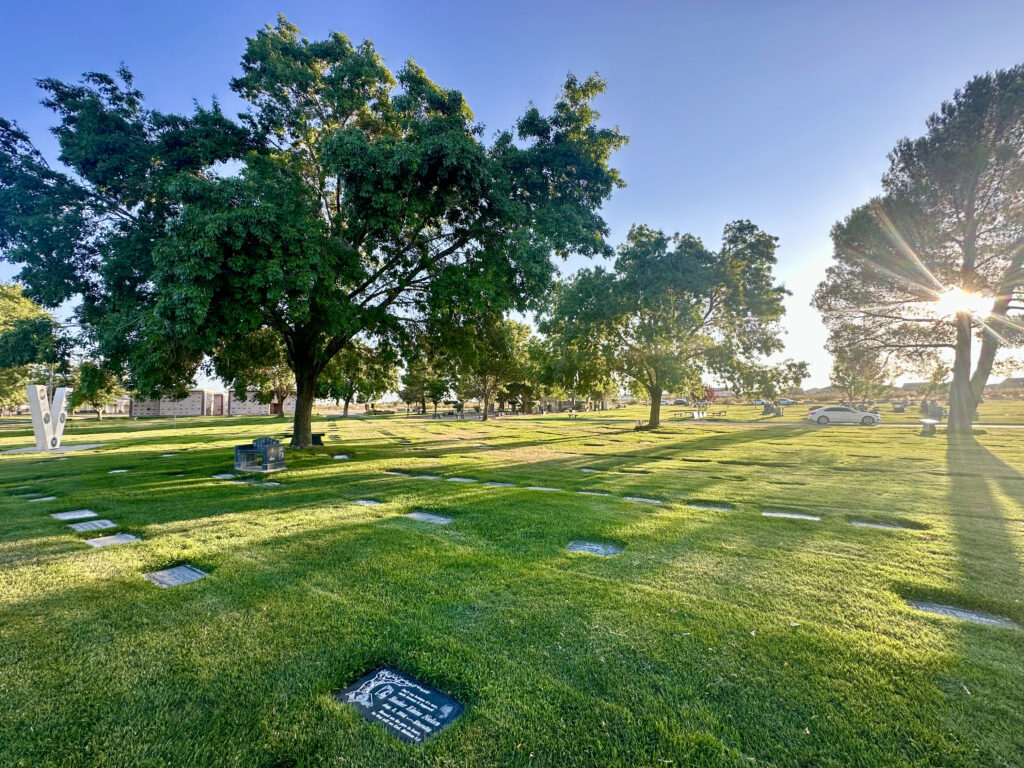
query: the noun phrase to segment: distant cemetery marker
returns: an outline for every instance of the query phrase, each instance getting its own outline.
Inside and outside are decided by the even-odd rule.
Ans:
[[[762,511],[761,515],[767,517],[815,521],[821,521],[819,516],[782,510],[769,510]]]
[[[80,509],[64,512],[51,514],[52,518],[63,521],[84,519],[97,517],[97,514],[91,510],[85,509]]]
[[[946,616],[982,625],[1013,629],[1019,627],[1015,622],[1007,618],[968,610],[951,606],[925,602],[907,601],[909,606],[919,610]]]
[[[432,523],[442,525],[446,525],[453,522],[453,518],[422,511],[414,511],[405,515],[405,517],[422,522]]]
[[[99,530],[117,527],[117,524],[107,519],[91,520],[85,522],[73,523],[68,526],[77,532],[84,532],[94,530]]]
[[[187,584],[203,578],[208,574],[188,564],[144,574],[145,578],[160,587],[165,588]]]
[[[408,743],[420,743],[434,735],[459,717],[464,710],[463,705],[451,697],[432,687],[419,682],[390,667],[383,666],[360,679],[336,695],[336,700],[352,705],[367,721],[379,723],[395,736]]]
[[[115,534],[86,540],[87,544],[93,547],[100,548],[139,541],[138,537],[131,534],[123,533]]]
[[[567,551],[588,553],[603,557],[610,557],[619,554],[623,551],[623,547],[611,544],[603,544],[585,541],[571,541],[566,547]]]

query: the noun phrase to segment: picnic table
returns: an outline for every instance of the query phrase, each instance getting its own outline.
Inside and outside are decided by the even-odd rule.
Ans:
[[[919,420],[922,426],[921,436],[936,436],[936,428],[939,423],[938,419],[924,418]]]

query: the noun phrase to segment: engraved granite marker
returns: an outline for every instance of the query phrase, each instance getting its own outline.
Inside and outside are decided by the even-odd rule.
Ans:
[[[132,534],[122,533],[90,539],[86,539],[86,543],[93,547],[100,548],[139,541],[140,539]]]
[[[411,743],[420,743],[434,735],[461,715],[465,708],[459,702],[434,688],[421,683],[385,665],[367,675],[336,695],[338,701],[352,705],[367,721],[379,723],[399,739]]]
[[[800,513],[781,510],[764,510],[761,515],[767,517],[781,518],[814,521],[820,521],[821,518],[818,516]]]
[[[71,520],[77,520],[97,517],[98,515],[91,510],[85,509],[80,509],[64,512],[51,514],[51,517],[55,519],[64,521]]]
[[[447,525],[453,521],[453,518],[422,511],[414,511],[405,515],[405,517],[419,521],[443,525]]]
[[[189,564],[179,566],[155,572],[144,574],[145,578],[149,580],[158,586],[165,588],[187,584],[203,578],[207,574]]]
[[[592,554],[603,557],[610,557],[619,554],[623,551],[623,547],[615,545],[583,541],[571,541],[566,547],[567,550],[573,552],[583,552]]]
[[[91,520],[79,523],[73,523],[67,526],[77,532],[84,532],[94,530],[100,530],[110,528],[117,527],[117,524],[107,519]]]
[[[967,621],[978,624],[1006,628],[1019,628],[1015,622],[1008,618],[982,613],[945,605],[924,602],[908,601],[909,606],[919,610]]]

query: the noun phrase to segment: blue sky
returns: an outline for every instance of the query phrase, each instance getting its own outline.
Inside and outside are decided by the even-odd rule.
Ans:
[[[616,244],[634,222],[698,235],[714,248],[726,221],[746,217],[781,239],[778,274],[794,294],[788,301],[786,354],[813,364],[808,386],[827,384],[829,365],[820,318],[807,304],[830,259],[829,229],[834,222],[878,191],[888,152],[901,136],[922,134],[926,117],[973,75],[1023,62],[1024,2],[750,2],[692,3],[517,2],[509,5],[481,2],[208,2],[7,2],[3,11],[7,33],[0,54],[0,115],[17,120],[52,159],[56,155],[35,77],[75,79],[84,71],[111,71],[125,61],[151,106],[167,111],[185,111],[216,96],[230,114],[241,108],[226,84],[237,72],[245,37],[282,12],[314,40],[335,29],[357,41],[369,37],[394,70],[412,56],[436,82],[461,90],[488,133],[510,126],[530,101],[549,107],[567,73],[602,73],[609,88],[598,104],[604,122],[618,125],[632,140],[613,160],[628,184],[604,208]],[[16,270],[2,263],[0,279],[10,279]]]

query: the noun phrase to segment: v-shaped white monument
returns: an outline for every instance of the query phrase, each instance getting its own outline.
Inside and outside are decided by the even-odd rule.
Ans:
[[[72,390],[68,388],[59,388],[55,389],[52,405],[47,396],[46,387],[41,385],[28,385],[27,391],[36,444],[39,449],[44,451],[57,449],[60,445],[66,421],[66,404]]]

